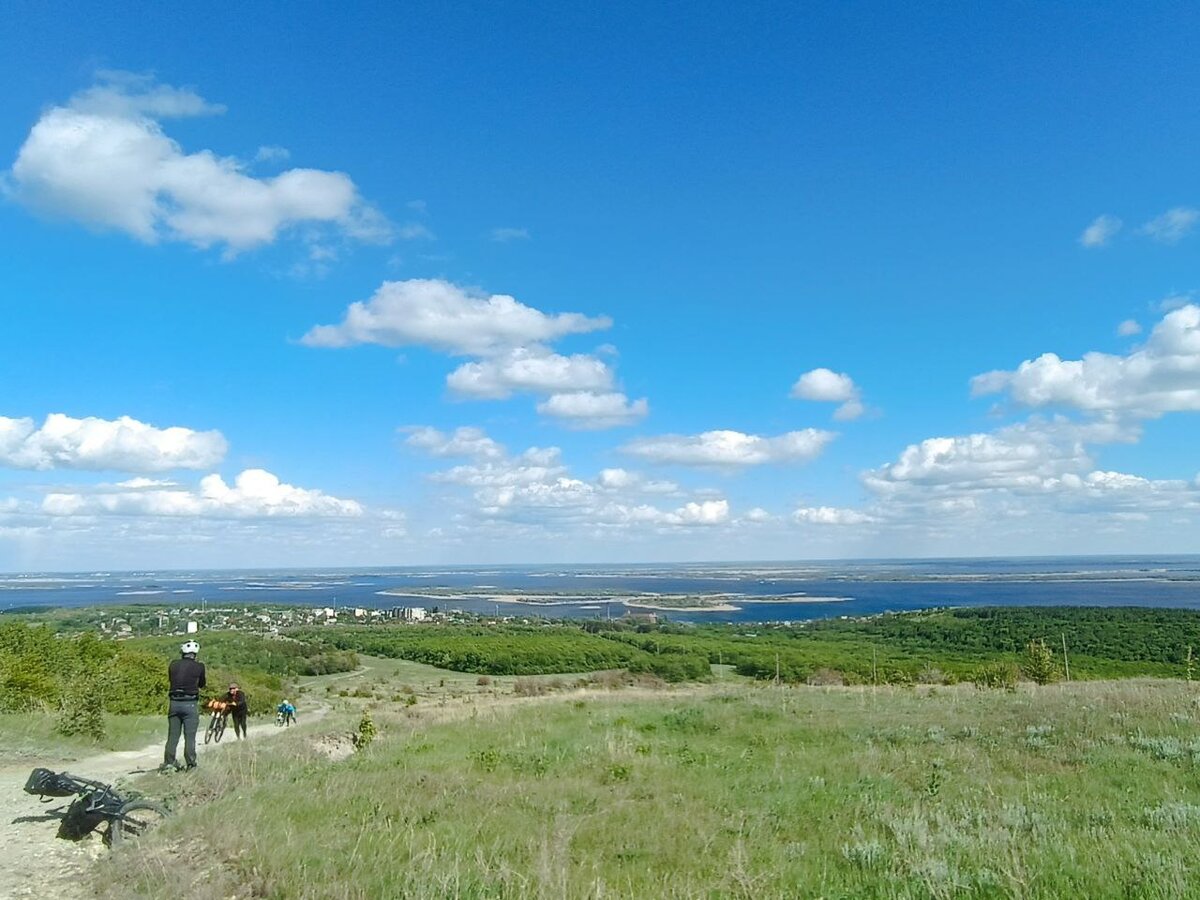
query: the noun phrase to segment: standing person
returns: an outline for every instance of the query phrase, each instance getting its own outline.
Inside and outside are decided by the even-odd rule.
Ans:
[[[248,706],[246,697],[236,682],[229,685],[229,689],[221,699],[227,703],[229,712],[232,717],[236,736],[241,740],[247,736],[247,724]]]
[[[176,759],[176,752],[181,730],[185,741],[184,755],[187,770],[197,767],[196,739],[199,717],[197,706],[200,690],[206,686],[205,666],[197,660],[200,647],[196,641],[190,640],[181,645],[181,658],[171,661],[168,672],[170,686],[169,693],[168,734],[164,756],[164,768],[180,769]]]

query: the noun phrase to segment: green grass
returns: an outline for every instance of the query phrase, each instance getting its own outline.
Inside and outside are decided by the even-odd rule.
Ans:
[[[75,759],[101,752],[140,749],[165,735],[165,716],[120,716],[110,715],[105,717],[106,737],[98,742],[82,736],[64,736],[55,731],[57,716],[44,713],[0,713],[0,765],[43,759]]]
[[[345,739],[295,736],[231,749],[196,779],[169,781],[183,814],[130,853],[116,853],[93,874],[112,896],[219,898],[236,894],[283,898],[464,897],[479,898],[692,897],[1187,897],[1199,875],[1193,847],[1200,836],[1200,707],[1195,689],[1179,681],[1129,681],[1060,685],[1008,693],[955,688],[773,688],[732,684],[667,691],[593,692],[534,699],[463,697],[415,706],[375,704],[379,736],[368,751],[335,761],[325,752]],[[353,723],[348,715],[328,724],[342,736]]]

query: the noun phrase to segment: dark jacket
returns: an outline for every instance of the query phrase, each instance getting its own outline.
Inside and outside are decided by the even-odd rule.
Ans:
[[[239,691],[235,697],[231,692],[227,691],[220,699],[230,705],[230,711],[236,715],[243,716],[247,714],[248,708],[246,696],[243,691]]]
[[[195,701],[199,699],[199,691],[206,686],[205,665],[192,658],[181,658],[174,660],[170,663],[168,671],[170,686],[169,696],[171,700],[188,701]]]

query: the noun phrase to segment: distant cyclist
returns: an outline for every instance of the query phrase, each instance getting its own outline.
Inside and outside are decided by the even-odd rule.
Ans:
[[[289,726],[296,723],[296,709],[290,701],[285,698],[277,707],[277,720],[279,724]]]
[[[169,690],[168,733],[164,756],[164,769],[179,769],[176,754],[180,733],[185,737],[184,755],[187,770],[197,767],[196,736],[199,719],[197,706],[200,690],[206,686],[206,672],[204,664],[196,660],[201,646],[195,641],[190,639],[180,646],[181,658],[171,661],[168,668]]]
[[[229,684],[229,689],[220,699],[227,704],[226,708],[231,716],[236,736],[240,739],[247,737],[247,726],[248,706],[246,697],[237,683],[233,682]]]

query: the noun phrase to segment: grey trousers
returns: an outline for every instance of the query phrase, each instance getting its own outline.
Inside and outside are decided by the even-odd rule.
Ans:
[[[176,752],[181,731],[184,737],[184,756],[186,765],[190,767],[197,765],[196,737],[199,721],[199,716],[196,701],[183,701],[171,700],[168,713],[168,734],[164,756],[164,765],[177,766]]]

